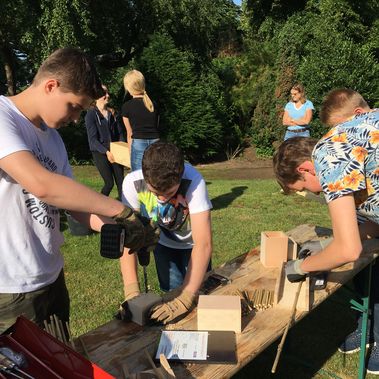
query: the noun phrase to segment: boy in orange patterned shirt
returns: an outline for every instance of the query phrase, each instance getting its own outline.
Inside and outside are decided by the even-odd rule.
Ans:
[[[361,239],[379,237],[379,111],[370,109],[362,97],[355,90],[339,89],[329,93],[323,103],[321,113],[321,120],[326,124],[334,127],[319,141],[300,137],[285,141],[279,148],[274,158],[274,170],[277,178],[283,189],[301,191],[305,189],[315,193],[323,191],[328,205],[333,227],[333,239],[325,249],[319,248],[320,252],[305,258],[287,262],[286,271],[288,279],[292,281],[302,280],[308,272],[329,270],[358,259],[362,250]],[[368,364],[369,373],[379,374],[379,345],[376,352],[376,344]],[[345,353],[359,350],[359,343],[355,349],[348,347],[341,349]],[[357,214],[364,217],[366,221],[357,226]]]

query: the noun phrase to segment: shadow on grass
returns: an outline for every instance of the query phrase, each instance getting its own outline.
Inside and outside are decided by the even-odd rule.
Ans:
[[[350,308],[349,301],[352,293],[342,288],[321,304],[293,327],[289,331],[275,375],[270,372],[273,364],[281,337],[265,350],[255,359],[236,374],[233,379],[257,378],[262,379],[299,379],[322,378],[338,378],[340,373],[333,372],[333,367],[338,366],[338,371],[343,371],[343,374],[348,374],[345,370],[345,356],[337,352],[338,347],[347,335],[354,330],[356,326],[353,312]],[[335,364],[329,362],[326,368],[325,363],[331,358],[338,360]],[[358,365],[359,354],[351,357],[357,360]],[[356,377],[350,371],[351,377]]]
[[[243,195],[244,191],[249,187],[245,186],[239,186],[231,189],[231,192],[224,194],[223,194],[212,199],[211,200],[213,206],[213,210],[216,210],[226,208],[237,198]]]

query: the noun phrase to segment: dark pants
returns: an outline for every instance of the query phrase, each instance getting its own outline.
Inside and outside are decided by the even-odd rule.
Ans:
[[[24,293],[0,293],[0,334],[12,325],[21,314],[43,327],[43,321],[49,319],[49,316],[55,314],[62,322],[69,321],[69,314],[70,300],[65,282],[63,269],[54,283],[49,285],[35,291]]]
[[[370,292],[370,308],[371,314],[369,314],[369,326],[370,334],[373,338],[375,342],[379,343],[379,257],[375,262],[372,268],[372,274]],[[366,270],[363,270],[354,277],[353,282],[358,293],[362,296],[364,292],[366,277]],[[359,312],[358,317],[358,328],[361,329],[362,319],[362,314],[363,313]]]
[[[96,166],[104,182],[104,184],[101,190],[101,193],[108,196],[112,190],[115,182],[117,187],[118,193],[118,197],[121,201],[122,193],[122,184],[124,177],[124,169],[122,165],[115,163],[110,163],[107,158],[106,154],[99,153],[93,151],[92,154],[95,166]]]
[[[157,272],[161,290],[166,292],[181,286],[187,271],[188,265],[191,257],[192,249],[174,249],[158,244],[154,251],[154,255]],[[209,263],[207,271],[211,271],[211,261]]]

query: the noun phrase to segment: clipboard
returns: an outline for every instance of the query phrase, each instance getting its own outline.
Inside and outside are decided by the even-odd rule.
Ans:
[[[161,336],[154,360],[159,360],[159,355],[163,353],[169,362],[181,362],[204,363],[208,364],[212,363],[219,364],[233,364],[237,363],[236,346],[236,339],[235,332],[231,331],[162,331]],[[187,335],[190,339],[190,334],[194,335],[198,335],[200,339],[204,338],[202,342],[193,350],[191,350],[185,354],[185,358],[181,353],[176,354],[174,351],[179,351],[186,344],[186,338],[182,337]],[[168,344],[167,339],[168,335],[171,339],[170,340],[175,347]],[[197,351],[204,348],[207,350],[203,352]]]

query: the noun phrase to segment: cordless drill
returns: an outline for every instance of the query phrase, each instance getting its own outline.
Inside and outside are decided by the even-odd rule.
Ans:
[[[309,274],[310,280],[310,289],[313,290],[320,290],[325,289],[325,288],[327,284],[327,280],[328,272],[326,271],[319,271],[317,272],[313,272]],[[299,259],[304,259],[309,256],[312,255],[311,251],[307,249],[304,249],[298,256]]]
[[[124,240],[125,230],[121,225],[117,224],[104,224],[101,229],[100,253],[104,258],[118,259],[122,257],[124,248]],[[146,293],[148,292],[147,271],[147,267],[150,262],[150,252],[146,248],[142,248],[137,252],[138,262],[143,267],[144,284],[144,288]]]

